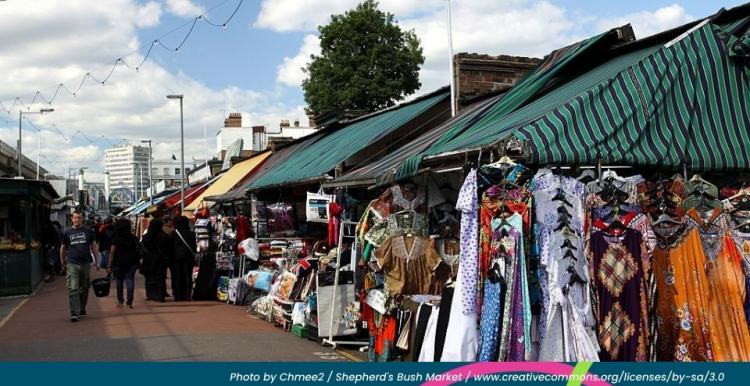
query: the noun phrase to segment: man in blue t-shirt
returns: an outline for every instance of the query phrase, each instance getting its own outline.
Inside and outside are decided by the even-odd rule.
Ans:
[[[99,251],[94,232],[83,225],[83,218],[80,212],[76,211],[71,215],[72,227],[65,230],[63,234],[60,258],[62,266],[66,271],[66,283],[68,289],[71,321],[76,322],[81,318],[86,316],[86,308],[90,283],[90,269],[92,261],[92,255],[97,259],[93,261],[96,268],[96,261],[100,261]]]

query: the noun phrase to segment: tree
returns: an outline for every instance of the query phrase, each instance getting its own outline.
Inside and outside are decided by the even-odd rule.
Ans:
[[[390,106],[417,90],[421,85],[418,72],[424,61],[423,51],[413,30],[404,31],[393,21],[394,15],[378,10],[378,3],[373,0],[366,0],[355,8],[342,15],[332,15],[329,25],[319,26],[321,55],[311,55],[312,62],[304,69],[307,76],[302,85],[309,113],[316,115],[327,112],[345,110],[371,112]]]

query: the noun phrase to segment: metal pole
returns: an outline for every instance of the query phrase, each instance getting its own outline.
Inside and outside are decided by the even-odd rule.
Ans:
[[[211,179],[210,178],[210,172],[208,168],[208,157],[207,138],[207,134],[206,125],[205,121],[203,121],[204,129],[204,147],[205,167],[205,172],[207,176],[207,180]]]
[[[179,98],[180,102],[180,108],[181,130],[181,169],[180,173],[181,177],[181,215],[184,210],[185,203],[184,202],[185,179],[184,156],[184,130],[183,107],[183,98],[182,96]]]
[[[22,177],[22,111],[23,110],[19,109],[19,133],[17,149],[18,165],[18,177]]]
[[[37,153],[36,172],[36,180],[39,180],[39,173],[40,165],[39,167],[40,161],[40,153],[41,133],[38,133],[38,142]]]
[[[451,102],[450,100],[451,108],[451,116],[455,118],[456,112],[456,106],[455,83],[455,79],[453,57],[452,35],[451,12],[451,5],[450,0],[447,0],[447,11],[448,36],[449,50],[450,80]]]
[[[152,164],[152,140],[148,140],[149,146],[149,155],[148,164],[149,186],[149,201],[150,205],[153,205],[153,194],[154,196],[152,173],[153,173]]]

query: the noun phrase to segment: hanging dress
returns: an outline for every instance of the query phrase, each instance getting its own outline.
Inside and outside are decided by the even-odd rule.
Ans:
[[[750,358],[750,334],[744,312],[745,288],[745,278],[742,266],[742,259],[738,250],[728,231],[728,217],[718,207],[703,217],[695,208],[688,210],[687,215],[692,224],[699,232],[707,259],[705,269],[708,280],[710,313],[709,328],[714,361],[722,362],[727,361],[738,361],[747,362]]]
[[[633,229],[626,228],[620,235],[611,234],[604,231],[596,231],[591,235],[592,270],[595,286],[598,335],[601,348],[600,358],[605,361],[646,361],[648,357],[649,327],[646,270],[644,261],[648,261],[648,248],[641,234]]]
[[[655,250],[652,265],[655,289],[657,338],[656,345],[656,360],[661,361],[713,361],[714,357],[709,334],[709,292],[708,279],[705,272],[706,259],[698,230],[686,223],[676,225],[655,225],[654,231],[659,239],[659,244]]]

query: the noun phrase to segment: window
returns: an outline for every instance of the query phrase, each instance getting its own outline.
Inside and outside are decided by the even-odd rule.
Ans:
[[[180,168],[175,168],[175,173],[173,174],[177,175],[180,175]]]
[[[169,175],[170,173],[169,174],[170,169],[169,168],[165,168],[163,169],[164,171],[164,175]]]
[[[151,174],[153,175],[157,175],[158,173],[158,169],[156,168],[152,168]]]

